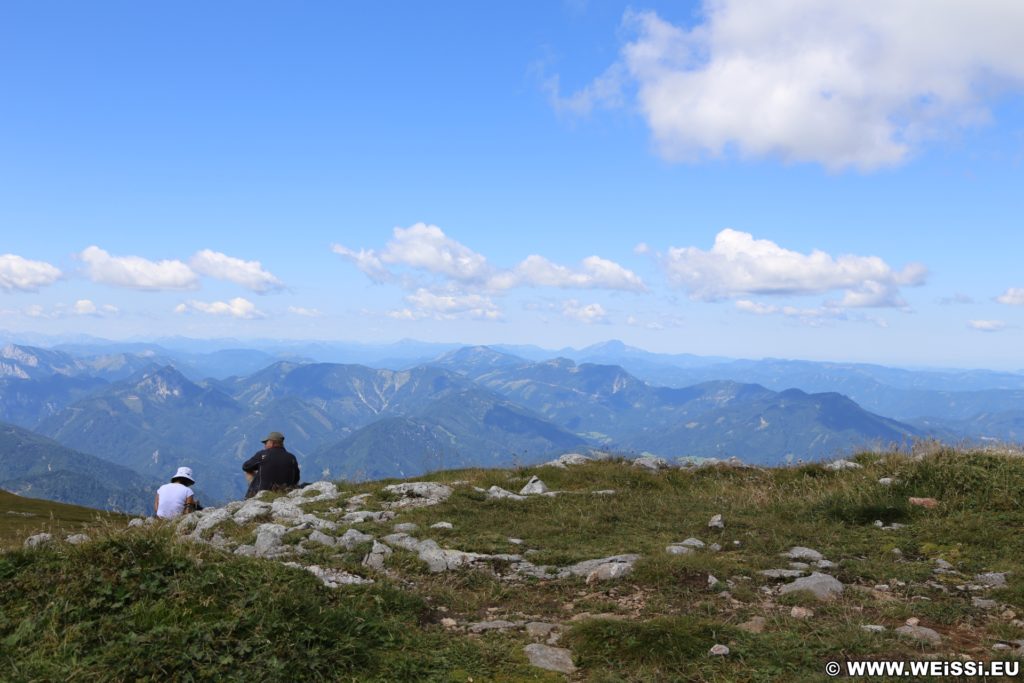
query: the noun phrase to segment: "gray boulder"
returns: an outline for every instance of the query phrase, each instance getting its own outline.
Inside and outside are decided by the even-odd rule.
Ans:
[[[786,579],[797,578],[805,576],[806,572],[799,569],[772,569],[759,571],[758,574],[773,579]]]
[[[388,493],[399,497],[399,499],[385,504],[388,509],[397,509],[430,506],[442,502],[452,495],[453,490],[445,485],[433,482],[408,482],[386,486],[382,489]]]
[[[974,581],[981,585],[993,588],[1005,587],[1007,584],[1006,577],[1006,573],[996,572],[987,572],[975,576]]]
[[[242,504],[232,515],[232,519],[239,525],[245,525],[260,517],[270,516],[272,508],[271,504],[264,501],[249,499]]]
[[[835,471],[862,469],[863,466],[858,463],[852,462],[844,459],[840,459],[824,465],[824,468],[828,470]]]
[[[800,560],[812,562],[816,562],[824,559],[823,555],[819,552],[809,548],[798,546],[790,548],[786,553],[783,553],[784,556],[794,560]]]
[[[550,466],[564,469],[571,465],[582,465],[593,461],[592,458],[576,453],[572,453],[568,454],[565,454],[554,460],[544,463],[543,466]]]
[[[518,495],[504,489],[495,485],[490,487],[487,491],[488,498],[495,499],[525,500],[527,498],[523,495]]]
[[[369,542],[373,540],[373,536],[358,531],[354,529],[348,529],[342,536],[337,539],[337,545],[346,549],[350,550],[361,544]]]
[[[640,467],[655,471],[669,468],[669,462],[663,458],[652,456],[640,456],[633,460],[632,465],[636,467]]]
[[[844,589],[843,584],[832,576],[815,572],[807,577],[799,578],[792,582],[783,586],[779,590],[780,595],[800,591],[806,591],[812,594],[819,600],[826,600],[831,599],[842,594]]]
[[[318,530],[314,530],[309,536],[307,540],[313,542],[326,546],[336,546],[337,541],[334,537],[326,534]]]
[[[385,563],[388,557],[393,554],[392,548],[378,541],[374,541],[370,552],[362,559],[362,564],[367,567],[377,571],[383,571],[385,567]]]
[[[717,529],[724,529],[724,522],[723,518],[721,514],[716,514],[709,520],[708,524],[708,528]]]
[[[254,552],[256,556],[265,557],[271,557],[282,553],[284,550],[282,542],[282,538],[287,531],[286,527],[278,524],[268,523],[264,523],[257,528]]]
[[[65,540],[68,544],[77,545],[88,542],[91,538],[85,534],[80,533],[67,536]]]

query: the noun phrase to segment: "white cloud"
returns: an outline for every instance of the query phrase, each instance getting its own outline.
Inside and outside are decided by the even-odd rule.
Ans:
[[[351,262],[377,283],[393,280],[397,276],[388,266],[402,266],[434,275],[463,287],[473,286],[483,290],[502,291],[518,287],[540,287],[620,290],[639,292],[646,291],[646,287],[639,276],[619,264],[595,255],[583,259],[579,268],[571,268],[554,263],[541,255],[530,255],[512,269],[497,269],[485,257],[446,235],[438,226],[418,223],[408,228],[395,228],[391,239],[381,251],[362,249],[357,251],[338,244],[332,245],[332,251]],[[423,285],[410,280],[406,286],[418,289]]]
[[[87,299],[81,299],[76,301],[72,308],[73,312],[78,315],[95,315],[99,313],[99,310],[95,303]]]
[[[281,289],[285,286],[277,277],[264,269],[259,261],[246,261],[207,249],[195,253],[190,260],[189,264],[194,271],[202,275],[232,282],[255,292],[263,293],[272,290]]]
[[[513,269],[499,273],[489,280],[488,287],[497,290],[501,290],[524,286],[539,287],[593,289],[606,289],[642,292],[647,289],[641,279],[634,273],[614,262],[595,256],[585,258],[580,269],[573,269],[554,263],[540,255],[530,255]]]
[[[288,310],[290,313],[304,317],[310,317],[312,318],[321,317],[322,313],[318,309],[304,308],[306,307],[289,306]]]
[[[607,322],[607,313],[603,307],[599,304],[595,303],[583,305],[577,300],[571,299],[563,302],[562,315],[570,319],[589,324]]]
[[[1019,46],[1024,24],[1024,4],[1015,0],[922,0],[835,2],[816,0],[705,0],[702,22],[689,29],[673,25],[652,12],[626,12],[623,23],[634,39],[623,46],[619,60],[592,83],[566,98],[559,94],[557,76],[544,82],[557,110],[585,114],[597,106],[619,106],[623,84],[636,90],[636,104],[650,128],[661,156],[676,161],[737,154],[742,157],[775,156],[789,162],[814,162],[832,169],[854,167],[866,170],[901,163],[924,140],[989,120],[988,104],[1001,92],[1024,86],[1024,55]]]
[[[241,319],[253,319],[266,317],[263,313],[257,309],[253,303],[241,297],[236,297],[227,302],[219,301],[207,302],[192,300],[182,303],[175,307],[174,311],[180,314],[194,311],[212,315],[228,316]]]
[[[640,242],[634,246],[633,250],[636,254],[640,255],[644,255],[650,253],[650,249],[649,245],[644,242]]]
[[[193,289],[198,286],[198,276],[187,264],[178,260],[151,261],[137,256],[116,257],[96,246],[90,246],[78,255],[86,265],[86,274],[92,281],[113,286],[145,290],[158,290],[169,289],[176,290]]]
[[[845,289],[844,299],[836,305],[843,307],[860,307],[903,306],[898,287],[922,285],[927,277],[927,270],[921,264],[910,264],[900,271],[895,271],[879,257],[847,255],[834,257],[820,250],[805,254],[785,249],[770,240],[754,239],[751,234],[726,228],[717,234],[712,250],[705,251],[696,247],[670,248],[662,261],[672,283],[686,289],[694,299],[712,301],[752,294],[765,295],[813,294]]]
[[[0,289],[8,291],[36,291],[41,287],[50,285],[57,281],[62,275],[61,271],[53,265],[45,262],[26,259],[18,255],[8,253],[0,255]]]
[[[806,321],[841,318],[845,317],[844,311],[835,307],[825,307],[805,308],[790,306],[777,306],[749,300],[739,300],[734,303],[735,308],[740,311],[756,315],[780,315],[788,317],[801,319]]]
[[[997,302],[1008,305],[1024,306],[1024,288],[1009,288],[1005,293],[996,298]]]
[[[459,317],[467,317],[486,320],[499,320],[502,316],[501,311],[489,297],[473,294],[464,295],[454,294],[438,294],[422,288],[404,298],[412,307],[389,312],[388,316],[397,319],[414,320],[429,317],[441,320],[452,319]]]
[[[956,293],[949,297],[939,298],[938,303],[943,306],[956,305],[965,305],[974,303],[973,298],[968,295],[961,293]],[[1024,302],[1024,296],[1022,296],[1022,302]]]
[[[969,328],[979,331],[988,332],[997,332],[1006,329],[1007,325],[1004,321],[996,320],[970,320],[967,324]]]

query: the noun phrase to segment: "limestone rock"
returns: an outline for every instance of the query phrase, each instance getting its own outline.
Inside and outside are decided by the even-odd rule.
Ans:
[[[23,544],[25,548],[34,548],[49,544],[53,541],[52,535],[48,533],[40,533],[31,536],[26,539]]]
[[[932,629],[917,625],[905,625],[895,629],[895,632],[902,636],[908,637],[923,642],[934,645],[939,645],[942,641],[941,635]]]
[[[861,625],[861,629],[868,632],[875,633],[881,633],[886,631],[886,627],[882,625],[876,625],[871,624],[867,625]]]
[[[708,524],[708,528],[717,529],[724,529],[724,523],[723,518],[721,514],[716,514],[709,520]]]
[[[385,566],[385,562],[389,556],[393,554],[392,548],[378,541],[374,541],[370,552],[362,559],[362,564],[367,567],[377,571],[383,571]]]
[[[1005,587],[1007,584],[1005,573],[995,572],[987,572],[975,576],[974,581],[984,586],[994,588]]]
[[[895,479],[891,477],[883,477],[878,480],[878,484],[885,486],[891,486],[895,483]]]
[[[909,497],[908,502],[912,505],[923,507],[930,509],[937,507],[939,503],[936,499],[932,498],[914,497]]]
[[[249,499],[242,504],[232,515],[232,519],[239,525],[245,525],[260,517],[270,516],[272,508],[270,503],[253,499]]]
[[[632,463],[633,467],[640,467],[655,471],[669,468],[669,463],[663,458],[652,456],[641,456],[634,459]]]
[[[194,528],[191,533],[193,538],[199,538],[208,530],[212,529],[218,525],[231,519],[231,514],[226,510],[222,508],[214,508],[183,515],[187,518],[191,517],[197,520]]]
[[[278,524],[268,523],[264,523],[257,528],[255,546],[255,555],[262,557],[274,556],[279,554],[283,551],[283,547],[281,539],[287,531],[286,527]]]
[[[693,548],[688,546],[684,546],[680,544],[672,544],[665,548],[666,553],[673,555],[678,555],[689,554],[694,552]]]
[[[395,517],[397,513],[390,511],[363,511],[353,511],[346,514],[342,517],[341,522],[345,524],[355,524],[367,522],[374,522],[379,523],[389,521]]]
[[[394,525],[393,529],[395,532],[412,533],[418,530],[419,526],[414,523],[408,522]]]
[[[134,518],[129,521],[128,526],[129,528],[142,527],[145,523],[142,518]]]
[[[571,652],[564,648],[558,648],[542,644],[533,643],[525,647],[524,651],[528,658],[531,665],[546,670],[567,674],[575,673],[576,668],[572,661]]]
[[[699,539],[692,537],[690,537],[678,544],[696,549],[701,549],[705,547],[705,543]]]
[[[523,496],[532,495],[543,494],[548,492],[548,488],[544,482],[535,475],[534,475],[520,491],[519,494]]]
[[[557,624],[545,622],[528,622],[525,626],[526,633],[533,638],[544,639],[548,637],[554,630],[558,628]]]
[[[827,600],[842,594],[844,588],[841,582],[829,575],[814,572],[810,576],[801,578],[783,586],[779,589],[780,595],[798,591],[808,591],[820,600]]]
[[[824,468],[828,470],[835,471],[849,470],[862,469],[863,466],[858,463],[852,462],[844,459],[840,459],[824,465]]]
[[[806,575],[806,571],[798,569],[772,569],[759,571],[758,574],[773,579],[786,579],[802,577]]]
[[[565,454],[554,460],[544,463],[543,466],[550,466],[564,469],[568,466],[573,465],[582,465],[593,461],[592,458],[576,453],[568,453],[570,454]]]
[[[337,544],[347,550],[350,550],[361,544],[369,542],[373,540],[373,536],[358,531],[354,529],[348,529],[342,536],[337,539]]]
[[[515,494],[500,487],[495,485],[490,487],[487,491],[488,498],[495,499],[525,500],[526,496]]]
[[[559,578],[566,578],[570,576],[586,577],[588,583],[616,578],[626,575],[631,572],[635,563],[640,557],[635,554],[627,554],[580,562],[563,569],[558,573]]]
[[[453,524],[449,522],[443,521],[435,523],[430,526],[431,529],[441,529],[448,530],[453,529]]]
[[[790,548],[786,553],[782,555],[794,560],[804,560],[812,562],[823,560],[823,555],[819,552],[809,548],[798,546]]]
[[[398,500],[389,502],[384,506],[390,509],[395,509],[430,506],[442,502],[452,495],[453,490],[448,486],[434,482],[407,482],[385,486],[383,490],[390,494],[399,496]]]
[[[308,541],[318,543],[327,546],[336,546],[337,541],[334,537],[326,534],[318,530],[314,530],[307,539]]]
[[[468,626],[468,631],[472,633],[481,633],[489,631],[503,631],[520,627],[520,623],[503,620],[494,620],[492,621],[487,621],[474,623]]]
[[[814,616],[814,611],[808,608],[800,606],[794,606],[790,612],[790,617],[797,619],[808,619]]]
[[[352,585],[371,584],[375,581],[363,577],[336,569],[330,568],[323,568],[318,565],[303,566],[296,563],[285,563],[286,566],[304,569],[320,579],[323,584],[330,588],[337,588],[343,585]]]
[[[972,606],[982,609],[996,609],[998,605],[997,601],[989,599],[985,599],[977,597],[972,597]]]
[[[299,504],[305,504],[336,499],[340,495],[336,485],[328,481],[319,481],[302,488],[293,490],[289,493],[289,497],[296,499]]]
[[[80,533],[67,536],[65,540],[68,544],[77,545],[88,542],[91,538],[85,534]]]
[[[715,644],[709,651],[709,656],[727,656],[731,653],[729,647],[723,644]]]

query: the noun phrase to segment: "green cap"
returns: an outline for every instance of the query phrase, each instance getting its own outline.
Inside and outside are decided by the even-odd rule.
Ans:
[[[285,438],[283,434],[276,431],[272,431],[260,442],[265,443],[269,441],[278,442],[283,442]]]

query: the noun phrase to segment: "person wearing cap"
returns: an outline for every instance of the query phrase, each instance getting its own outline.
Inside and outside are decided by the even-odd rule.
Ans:
[[[195,482],[191,468],[187,467],[179,467],[177,471],[168,484],[164,484],[157,490],[154,506],[156,516],[162,518],[172,518],[199,508],[191,487]]]
[[[263,490],[280,490],[294,487],[299,484],[300,470],[296,457],[284,448],[284,434],[274,431],[268,434],[262,441],[264,448],[242,464],[242,470],[252,477],[245,497],[249,498]]]

